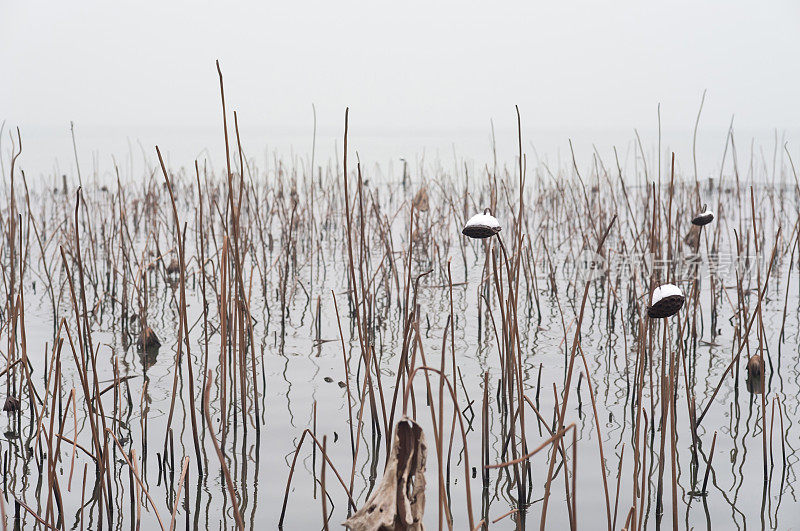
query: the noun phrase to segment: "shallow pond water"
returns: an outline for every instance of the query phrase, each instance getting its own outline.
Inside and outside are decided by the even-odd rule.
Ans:
[[[444,367],[458,404],[458,423],[450,399],[440,400],[437,375],[417,372],[407,410],[422,426],[428,443],[426,528],[438,528],[449,506],[455,530],[469,528],[468,495],[475,525],[483,519],[492,528],[539,527],[552,445],[530,458],[522,490],[510,468],[490,469],[484,486],[482,465],[507,462],[547,441],[564,398],[571,356],[574,361],[563,425],[574,424],[576,465],[571,432],[563,440],[570,483],[565,486],[562,454],[557,452],[547,515],[547,528],[569,528],[572,496],[579,528],[622,528],[635,503],[639,526],[689,528],[789,528],[800,525],[796,486],[800,313],[797,189],[792,185],[753,187],[731,179],[697,185],[690,178],[652,188],[639,173],[617,181],[600,172],[585,183],[570,173],[549,178],[543,169],[528,170],[523,197],[523,229],[518,233],[519,187],[513,168],[475,176],[412,176],[401,182],[369,182],[350,173],[348,196],[350,231],[340,171],[330,167],[311,178],[295,171],[234,173],[230,183],[202,171],[170,173],[176,209],[160,172],[138,182],[62,190],[14,188],[16,202],[3,210],[4,248],[3,354],[13,365],[7,373],[7,394],[21,397],[21,412],[5,416],[3,448],[5,511],[12,524],[16,497],[24,529],[39,525],[31,513],[69,529],[169,526],[172,510],[179,528],[234,529],[237,522],[230,487],[246,529],[277,528],[294,453],[306,428],[325,444],[330,463],[322,485],[322,452],[306,438],[297,455],[284,517],[284,529],[323,528],[323,509],[335,528],[348,517],[347,488],[360,508],[381,478],[387,454],[388,426],[402,415],[406,367]],[[649,280],[679,284],[688,300],[678,314],[661,322],[645,318]],[[490,205],[504,228],[499,238],[475,241],[460,235],[464,219]],[[745,385],[747,359],[760,351],[766,361],[766,423],[760,395],[750,395]],[[683,241],[700,201],[718,211],[695,247]],[[176,226],[185,237],[184,277],[167,269],[177,254]],[[160,338],[160,349],[142,349],[136,343],[145,324]],[[432,412],[444,426],[440,471]],[[610,224],[609,235],[599,256],[593,250]],[[218,440],[227,471],[222,471],[214,440]],[[365,371],[364,352],[379,370]],[[524,433],[517,419],[523,394]],[[606,461],[600,461],[597,421]],[[488,439],[482,435],[484,400]],[[208,381],[208,424],[203,404]],[[583,313],[578,343],[574,331]]]

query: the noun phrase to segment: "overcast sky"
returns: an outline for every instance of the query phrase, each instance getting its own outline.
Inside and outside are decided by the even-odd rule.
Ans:
[[[0,119],[34,132],[43,127],[67,128],[70,119],[85,129],[107,125],[139,131],[158,126],[219,127],[218,87],[214,59],[221,60],[229,105],[246,125],[309,132],[312,102],[316,105],[320,129],[340,130],[344,106],[351,107],[351,119],[364,131],[448,132],[488,130],[489,120],[513,126],[513,104],[520,104],[527,128],[594,129],[655,127],[655,107],[660,102],[664,127],[691,128],[703,90],[708,90],[702,125],[707,128],[725,128],[734,113],[738,127],[782,130],[800,127],[800,3],[794,0],[763,2],[732,0],[703,2],[597,1],[439,2],[256,1],[250,2],[105,1],[39,2],[0,0]]]

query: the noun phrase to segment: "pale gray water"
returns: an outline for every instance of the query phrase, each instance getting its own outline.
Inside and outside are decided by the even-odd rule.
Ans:
[[[231,428],[225,451],[249,529],[277,526],[291,455],[303,429],[312,427],[312,405],[316,403],[316,433],[327,435],[331,460],[348,480],[351,462],[346,392],[337,383],[345,378],[331,289],[336,293],[353,383],[359,374],[358,341],[347,303],[347,260],[335,174],[324,176],[322,188],[299,176],[300,205],[305,205],[311,185],[315,190],[318,239],[301,232],[289,241],[282,240],[279,189],[288,187],[295,167],[286,163],[284,177],[255,175],[261,207],[270,211],[267,232],[276,238],[272,250],[256,240],[251,304],[259,389],[260,435]],[[733,380],[727,379],[698,432],[706,456],[715,430],[717,439],[708,497],[689,496],[694,489],[683,379],[678,382],[677,440],[679,527],[705,528],[707,518],[718,528],[789,528],[800,523],[796,485],[798,397],[800,393],[798,271],[789,274],[792,226],[797,222],[797,198],[791,186],[783,190],[763,185],[756,188],[765,246],[771,248],[776,223],[782,223],[785,238],[764,305],[764,332],[772,367],[767,377],[769,401],[778,396],[785,409],[785,467],[776,413],[769,482],[762,483],[760,407],[744,388],[743,362],[736,394]],[[165,282],[161,265],[148,274],[149,321],[164,344],[156,357],[146,358],[121,338],[119,307],[111,305],[108,288],[87,286],[87,305],[93,310],[93,341],[98,350],[99,381],[113,379],[113,363],[133,379],[121,385],[125,415],[115,432],[141,457],[147,440],[147,461],[139,463],[162,517],[171,506],[183,456],[189,456],[189,528],[233,528],[230,505],[211,442],[203,431],[204,466],[212,472],[198,482],[194,463],[185,368],[180,373],[174,425],[175,474],[159,480],[157,454],[162,452],[173,381],[178,321],[173,298],[177,291]],[[608,290],[608,279],[596,280],[590,290],[582,337],[589,375],[578,358],[567,418],[578,427],[578,521],[581,528],[605,528],[605,507],[587,375],[595,390],[612,498],[622,444],[626,446],[616,528],[621,527],[631,503],[631,403],[628,391],[632,376],[636,325],[631,319],[630,277],[612,274],[617,303]],[[451,177],[428,176],[432,208],[419,219],[434,240],[418,242],[412,262],[413,275],[435,269],[420,285],[420,331],[429,366],[438,366],[449,307],[446,272],[448,257],[452,262],[456,359],[464,381],[458,390],[463,409],[468,394],[476,417],[465,411],[471,466],[480,468],[480,406],[484,372],[489,371],[491,420],[490,463],[502,462],[496,397],[500,362],[490,315],[478,305],[484,258],[483,245],[461,240],[460,225],[435,181],[441,178],[449,191]],[[534,288],[525,282],[518,310],[526,394],[533,399],[541,366],[541,391],[536,405],[548,421],[553,417],[553,385],[562,390],[565,366],[564,328],[571,339],[583,284],[570,264],[582,246],[579,236],[570,233],[570,209],[562,205],[551,211],[541,206],[530,210],[529,231],[548,243],[549,255],[534,242],[541,321],[534,303]],[[717,275],[718,313],[715,330],[711,330],[710,279],[704,271],[698,310],[698,340],[686,342],[698,404],[705,404],[734,351],[734,276]],[[391,394],[402,345],[402,319],[393,278],[378,268],[385,251],[374,226],[370,231],[370,272],[376,272],[374,342],[388,398]],[[32,193],[31,208],[49,242],[45,251],[56,283],[59,315],[74,329],[75,322],[57,244],[71,248],[70,232],[75,190],[73,176],[68,197],[41,188]],[[53,314],[36,243],[31,235],[29,268],[24,279],[27,346],[37,385],[42,385],[45,355],[53,345]],[[410,187],[371,175],[368,189],[380,197],[381,210],[389,217],[398,270],[403,274],[408,235],[407,203],[424,178],[412,169]],[[134,246],[141,255],[149,229],[156,228],[161,252],[173,247],[169,204],[160,175],[125,186],[129,198],[140,198],[145,187],[158,194],[156,217],[128,205]],[[309,445],[302,450],[288,504],[285,529],[321,528],[321,508]],[[37,494],[37,464],[20,454],[19,439],[9,437],[1,446],[9,457],[5,489],[36,509],[47,497]],[[197,260],[187,262],[188,312],[196,379],[202,376],[203,325]],[[383,470],[384,453],[374,454],[367,421],[356,468],[354,496],[360,505]],[[106,193],[92,183],[85,189],[93,233],[115,230],[115,184]],[[197,258],[196,187],[191,174],[176,178],[179,213],[188,224],[187,255]],[[437,528],[435,461],[430,423],[420,374],[416,386],[418,417],[429,437],[427,528]],[[708,232],[723,231],[720,253],[732,251],[733,229],[748,229],[749,216],[738,210],[734,195],[726,192],[721,199],[725,210]],[[456,436],[449,486],[456,529],[467,528],[461,446]],[[127,466],[116,456],[114,521],[124,528],[131,524]],[[533,487],[527,525],[537,527],[548,457],[543,452],[532,459]],[[105,282],[120,266],[115,250],[101,246],[93,251],[83,246],[84,261],[98,256],[89,274]],[[490,520],[513,508],[508,482],[494,470],[488,495]],[[79,454],[71,491],[63,493],[67,528],[77,527],[84,454]],[[555,482],[547,521],[553,529],[567,527],[562,475]],[[547,182],[545,169],[537,167],[526,192],[531,206],[537,196],[562,201]],[[329,471],[331,526],[346,519],[346,496]],[[219,351],[218,315],[209,287],[209,369]],[[618,228],[607,247],[620,251],[636,221],[620,206]],[[290,269],[285,321],[281,322],[280,271],[286,252],[298,257]],[[64,391],[80,386],[67,342],[62,355]],[[470,482],[476,522],[481,517],[481,472]],[[471,176],[473,201],[485,204],[486,176]],[[71,445],[64,443],[58,474],[65,492]],[[531,447],[547,437],[531,415],[527,427]],[[667,465],[663,527],[673,525]],[[89,447],[89,428],[79,406],[78,441]],[[647,528],[655,527],[655,486],[649,501]],[[147,436],[143,437],[140,414],[142,402],[149,406]],[[204,229],[206,238],[221,237],[218,218]],[[321,345],[315,345],[317,297],[321,308]],[[97,526],[97,506],[86,506],[84,518]],[[788,299],[784,337],[779,339],[786,291]],[[156,525],[153,514],[144,512],[144,529]],[[609,189],[603,184],[604,208],[612,209]],[[757,272],[752,268],[743,283],[754,287]],[[501,208],[496,215],[507,226],[511,213]],[[211,407],[218,415],[217,386],[213,387]],[[645,189],[632,185],[627,193],[639,198]],[[87,499],[93,483],[93,466],[89,463]],[[514,528],[512,517],[492,527]],[[218,271],[208,266],[209,284],[218,278]],[[495,319],[499,319],[496,296],[490,293]],[[31,434],[27,419],[22,421],[23,439]],[[559,181],[577,191],[579,184],[573,179]],[[206,259],[219,260],[209,242]],[[676,342],[676,323],[671,321],[670,342]],[[24,220],[28,210],[17,188]],[[178,516],[181,527],[187,511],[181,506]],[[113,400],[108,393],[103,399],[107,409]],[[64,432],[72,437],[70,416]],[[714,206],[716,195],[703,195]],[[701,457],[699,480],[706,469]]]

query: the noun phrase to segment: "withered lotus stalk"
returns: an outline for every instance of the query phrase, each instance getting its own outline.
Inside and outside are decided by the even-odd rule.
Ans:
[[[491,215],[488,208],[481,214],[477,214],[469,219],[462,230],[462,234],[474,239],[484,239],[496,235],[502,230],[499,221],[495,217]]]
[[[653,291],[652,302],[647,311],[650,318],[667,318],[677,313],[684,304],[685,298],[680,288],[672,284],[665,284],[658,287]]]

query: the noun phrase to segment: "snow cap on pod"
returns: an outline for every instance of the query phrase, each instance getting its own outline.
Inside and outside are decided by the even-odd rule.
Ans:
[[[500,232],[501,228],[499,221],[489,213],[489,209],[485,209],[482,214],[478,214],[470,218],[462,230],[462,234],[475,239],[482,239],[490,237]]]
[[[685,298],[680,288],[672,284],[665,284],[656,288],[653,292],[652,299],[652,303],[648,309],[648,316],[651,318],[664,318],[669,317],[677,313],[684,304]]]

